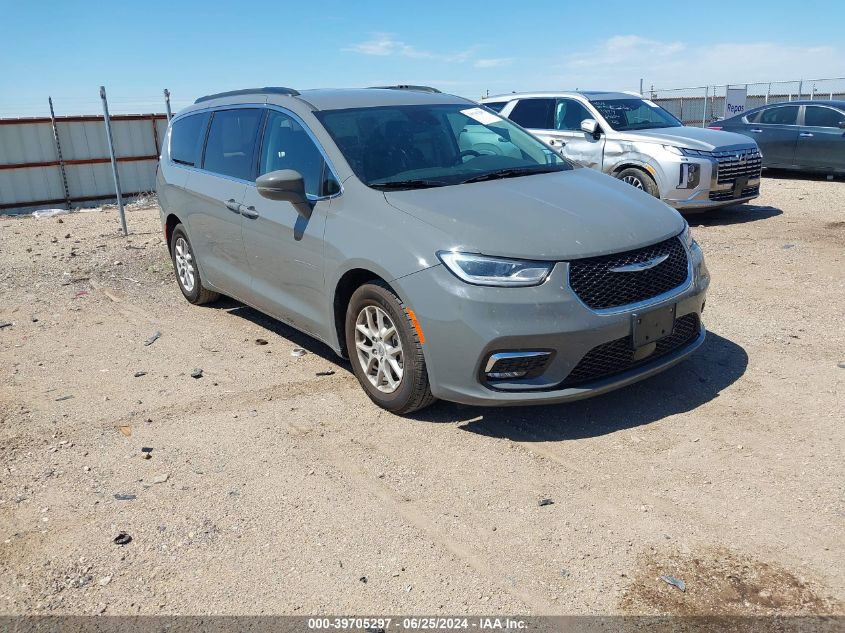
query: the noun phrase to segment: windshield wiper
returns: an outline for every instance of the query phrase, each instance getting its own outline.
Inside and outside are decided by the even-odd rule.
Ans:
[[[423,179],[414,179],[410,180],[406,180],[370,183],[371,187],[387,189],[416,189],[436,187],[448,185],[449,183],[441,180]]]
[[[502,169],[474,176],[462,181],[461,184],[515,177],[540,173],[549,173],[561,170],[555,169],[549,169],[548,166],[540,166],[536,167],[532,167],[512,168]]]

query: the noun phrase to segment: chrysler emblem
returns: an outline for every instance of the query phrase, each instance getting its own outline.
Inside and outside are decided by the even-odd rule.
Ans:
[[[616,267],[610,268],[610,272],[619,273],[644,271],[655,267],[669,258],[669,254],[663,254],[642,262],[637,262]]]

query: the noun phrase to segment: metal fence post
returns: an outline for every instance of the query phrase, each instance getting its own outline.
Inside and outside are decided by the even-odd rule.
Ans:
[[[799,80],[798,93],[798,100],[801,100],[802,96],[803,88],[803,80]]]
[[[48,97],[52,130],[57,157],[59,162],[59,166],[62,179],[66,203],[67,209],[71,210],[71,201],[68,184],[65,164],[63,158],[55,117],[52,98]]]
[[[120,219],[122,228],[124,235],[128,235],[124,208],[122,198],[118,171],[118,167],[114,149],[113,138],[111,128],[105,86],[100,86],[100,96],[102,100],[105,126],[112,167]]]
[[[167,117],[168,123],[172,117],[170,101],[170,93],[168,89],[163,90],[164,95],[166,110]]]
[[[767,86],[767,90],[766,92],[764,104],[768,104],[771,88],[771,81]]]
[[[702,123],[702,127],[706,127],[707,119],[707,104],[708,100],[709,86],[705,86],[705,92],[703,106]]]

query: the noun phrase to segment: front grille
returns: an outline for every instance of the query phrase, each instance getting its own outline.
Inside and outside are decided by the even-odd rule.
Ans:
[[[708,198],[712,201],[725,201],[759,195],[760,188],[758,184],[757,186],[743,188],[739,196],[734,196],[732,190],[722,191],[711,191]]]
[[[625,337],[599,345],[588,352],[570,373],[560,386],[564,387],[573,387],[617,374],[651,362],[690,343],[699,335],[700,327],[698,316],[694,314],[688,314],[676,320],[674,329],[671,335],[656,342],[655,350],[651,355],[636,361],[633,356],[634,352],[630,336]]]
[[[571,261],[569,265],[569,282],[572,289],[587,306],[593,309],[607,309],[648,300],[683,284],[689,275],[686,251],[679,237],[674,237],[657,244],[623,253]],[[663,255],[668,255],[668,259],[653,267],[642,271],[626,272],[614,272],[610,269],[646,262]]]
[[[762,166],[762,157],[756,147],[735,150],[715,151],[710,154],[718,161],[717,178],[718,184],[726,184],[733,183],[737,178],[744,177],[755,179],[760,177]]]

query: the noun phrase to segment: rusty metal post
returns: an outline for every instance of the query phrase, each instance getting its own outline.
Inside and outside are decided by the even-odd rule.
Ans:
[[[121,192],[117,162],[114,149],[114,146],[109,114],[105,86],[100,86],[100,96],[102,101],[105,126],[110,155],[120,218],[122,228],[124,235],[128,235],[125,213]]]
[[[170,101],[170,93],[168,89],[164,89],[163,93],[164,93],[165,104],[166,108],[166,113],[168,122],[171,120],[172,116]]]
[[[67,209],[71,210],[71,201],[68,184],[65,164],[63,158],[57,127],[52,99],[51,97],[48,97],[52,130],[53,134],[54,144],[56,152],[63,184],[64,191]]]

